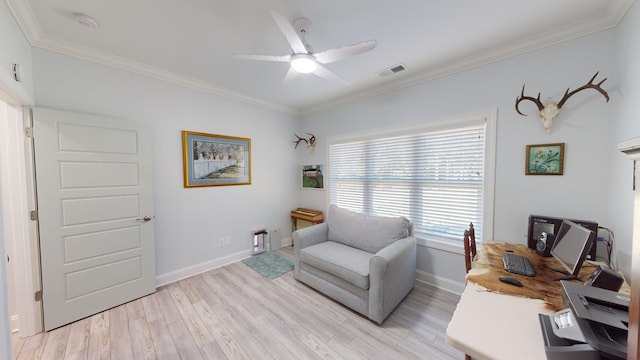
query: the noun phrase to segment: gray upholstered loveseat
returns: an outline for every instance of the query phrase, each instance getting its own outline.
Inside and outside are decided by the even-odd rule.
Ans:
[[[295,278],[378,323],[382,323],[386,318],[412,289],[416,278],[416,240],[413,236],[411,223],[404,217],[389,217],[367,216],[331,205],[326,222],[295,231],[293,237],[295,254],[294,269]]]

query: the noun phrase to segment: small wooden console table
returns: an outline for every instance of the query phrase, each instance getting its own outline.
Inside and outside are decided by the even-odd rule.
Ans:
[[[298,222],[298,221],[302,221],[310,223],[313,225],[317,224],[322,223],[324,219],[321,211],[311,209],[303,208],[298,208],[295,210],[291,211],[292,227],[292,231],[302,228]]]

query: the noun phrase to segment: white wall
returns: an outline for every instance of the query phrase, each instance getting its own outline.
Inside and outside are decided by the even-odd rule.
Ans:
[[[608,212],[609,185],[611,181],[609,160],[617,151],[610,146],[615,114],[620,95],[613,53],[616,32],[607,31],[501,61],[321,113],[305,116],[300,128],[316,135],[318,143],[314,156],[299,154],[303,161],[326,162],[326,138],[399,126],[407,126],[449,119],[465,113],[498,109],[496,179],[494,221],[494,241],[526,244],[527,221],[530,213],[597,221],[600,225],[612,227],[612,215]],[[564,106],[550,134],[544,134],[535,105],[529,102],[521,104],[521,109],[530,115],[526,117],[518,115],[513,107],[524,82],[529,96],[541,91],[543,102],[549,97],[559,101],[567,87],[577,88],[587,82],[599,70],[599,79],[609,78],[604,84],[612,99],[608,104],[597,91],[586,91],[572,97]],[[524,176],[525,145],[562,142],[566,144],[564,176]],[[464,272],[462,256],[421,246],[419,250],[418,268],[436,277],[463,282]],[[299,204],[306,206],[322,208],[326,207],[326,195],[301,191]]]
[[[614,130],[609,143],[610,147],[615,148],[618,142],[624,140],[640,136],[640,107],[637,102],[640,97],[640,4],[634,2],[619,27],[616,39],[616,68],[618,72],[619,84],[619,91],[617,103],[618,112],[614,122]],[[626,155],[618,152],[611,157],[612,176],[610,185],[608,209],[612,219],[612,226],[615,231],[617,243],[619,247],[618,253],[620,266],[628,276],[631,263],[633,195],[632,189],[633,173],[633,164]]]
[[[12,351],[11,346],[12,344],[10,327],[9,298],[6,289],[8,289],[7,276],[6,278],[7,273],[6,269],[4,241],[2,218],[2,210],[0,205],[0,254],[2,257],[0,261],[0,290],[2,290],[0,293],[0,358],[7,359],[12,359]]]
[[[0,5],[0,50],[0,100],[13,105],[33,104],[33,95],[31,55],[31,47],[19,28],[5,2],[1,0]],[[6,253],[2,212],[0,209],[0,359],[12,359],[10,325],[12,316],[16,316],[15,298],[13,289],[9,287],[7,279]],[[18,63],[21,68],[22,82],[16,82],[13,78],[12,67],[13,63]],[[11,302],[11,308],[9,312]]]
[[[0,1],[0,50],[0,89],[14,97],[16,97],[26,104],[33,104],[33,96],[31,46],[24,36],[19,26],[15,20],[11,12],[4,1]],[[19,83],[14,81],[12,70],[12,64],[18,63],[21,69],[22,81]]]
[[[174,85],[36,48],[33,53],[34,78],[36,105],[149,123],[152,128],[154,159],[153,166],[154,184],[156,252],[157,274],[161,283],[180,275],[185,268],[201,265],[206,267],[221,259],[235,259],[239,256],[248,256],[252,241],[251,232],[263,228],[280,230],[284,238],[290,237],[290,223],[289,212],[294,205],[297,192],[295,154],[291,146],[291,136],[298,123],[294,117],[256,107],[210,94]],[[183,130],[252,138],[252,184],[243,186],[226,186],[184,189],[181,134]],[[218,247],[218,239],[231,236],[231,246]]]

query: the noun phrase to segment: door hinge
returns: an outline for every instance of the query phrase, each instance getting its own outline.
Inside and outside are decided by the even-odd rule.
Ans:
[[[42,290],[39,290],[35,292],[35,301],[42,301]]]
[[[25,136],[29,138],[33,138],[33,128],[31,127],[26,127],[25,130]]]
[[[30,211],[30,220],[35,221],[39,220],[38,219],[38,211],[36,210],[32,211]]]

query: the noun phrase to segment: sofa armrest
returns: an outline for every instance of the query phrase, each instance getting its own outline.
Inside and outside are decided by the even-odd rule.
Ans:
[[[386,317],[399,303],[409,292],[414,287],[416,276],[416,263],[417,243],[415,237],[411,236],[397,241],[382,249],[371,258],[370,263],[370,283],[369,306],[369,318],[379,323],[381,323]]]
[[[327,223],[322,223],[301,229],[296,231],[292,234],[294,247],[297,249],[302,249],[306,247],[314,245],[328,240],[328,227]]]
[[[321,223],[295,231],[292,235],[294,248],[294,277],[298,280],[300,277],[300,251],[305,248],[310,246],[324,242],[328,240],[328,227],[327,223]]]

